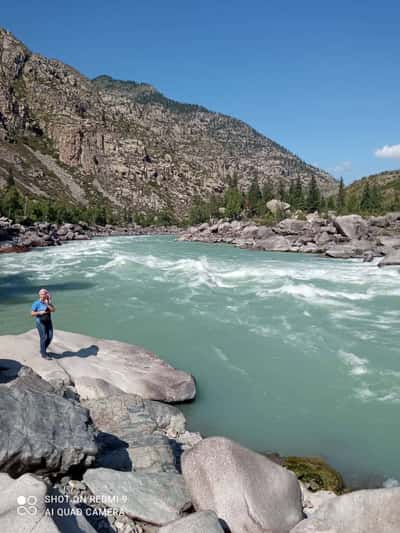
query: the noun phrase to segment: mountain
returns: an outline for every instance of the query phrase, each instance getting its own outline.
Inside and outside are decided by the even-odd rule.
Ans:
[[[348,196],[351,196],[358,201],[362,196],[365,186],[368,184],[370,188],[375,187],[382,199],[382,206],[383,210],[399,209],[400,205],[400,170],[390,170],[367,176],[355,181],[345,188]]]
[[[12,175],[18,187],[30,196],[55,198],[82,205],[99,201],[115,207],[146,212],[170,208],[180,215],[186,212],[194,195],[206,196],[224,191],[230,176],[237,176],[241,189],[247,189],[255,176],[261,184],[269,178],[275,183],[282,178],[287,185],[299,177],[305,185],[314,175],[323,193],[336,191],[337,184],[333,177],[317,168],[307,164],[295,155],[241,121],[196,105],[183,104],[167,98],[150,85],[143,83],[116,81],[106,75],[90,80],[62,62],[33,53],[10,33],[0,28],[0,188]]]

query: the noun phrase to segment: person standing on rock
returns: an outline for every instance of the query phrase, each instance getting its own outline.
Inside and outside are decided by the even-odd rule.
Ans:
[[[51,301],[51,295],[47,289],[41,288],[38,294],[39,298],[32,305],[32,310],[31,314],[35,319],[36,326],[38,330],[40,339],[40,353],[42,358],[47,359],[51,359],[47,353],[47,349],[51,342],[53,337],[53,327],[51,317],[51,313],[55,312],[55,307]]]

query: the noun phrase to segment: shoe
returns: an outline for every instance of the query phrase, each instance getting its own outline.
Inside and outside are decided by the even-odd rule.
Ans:
[[[43,354],[41,354],[41,357],[44,359],[49,360],[51,359],[47,353]]]

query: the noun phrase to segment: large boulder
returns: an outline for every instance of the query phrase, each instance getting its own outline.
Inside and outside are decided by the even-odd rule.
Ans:
[[[362,533],[398,533],[400,529],[400,487],[387,489],[365,490],[357,491],[330,499],[308,518],[302,521],[292,529],[291,533]]]
[[[276,214],[288,211],[290,210],[290,204],[287,203],[276,199],[272,199],[266,203],[266,205],[268,209],[271,213]]]
[[[368,224],[362,217],[358,215],[353,214],[349,215],[339,216],[334,219],[333,222],[338,232],[350,240],[358,239],[367,237],[368,231]]]
[[[185,420],[182,414],[175,407],[148,400],[144,400],[139,396],[122,393],[101,399],[85,401],[83,403],[89,410],[95,426],[100,432],[97,438],[100,449],[100,453],[96,459],[97,465],[118,470],[132,470],[145,469],[149,471],[175,471],[175,457],[167,434],[171,427],[170,433],[185,432]]]
[[[274,231],[279,234],[284,235],[296,235],[303,234],[305,230],[309,227],[305,221],[292,218],[288,218],[281,221],[275,226]]]
[[[97,452],[93,430],[87,410],[55,393],[40,377],[31,373],[18,375],[14,380],[8,371],[9,380],[3,376],[0,391],[0,471],[16,476],[26,472],[47,473],[66,473],[71,467],[79,465],[88,466],[92,463]]]
[[[266,251],[272,251],[287,252],[292,249],[292,244],[286,237],[279,235],[274,235],[264,239],[255,241],[254,248],[259,249]]]
[[[135,472],[122,472],[104,468],[88,469],[83,477],[84,483],[88,486],[92,493],[106,503],[110,501],[110,506],[121,510],[130,517],[157,525],[163,525],[179,518],[183,512],[190,507],[190,496],[188,492],[182,475],[168,472],[155,473]]]
[[[158,533],[223,533],[223,529],[215,513],[211,511],[201,511],[190,514],[187,516],[160,528]]]
[[[48,494],[48,488],[44,482],[31,474],[25,474],[15,480],[6,474],[0,474],[0,528],[2,532],[35,533],[73,533],[77,532],[84,533],[95,533],[95,531],[82,514],[78,512],[66,502],[61,505],[47,503],[52,499],[56,501],[57,497],[51,498]]]
[[[19,335],[0,336],[0,357],[12,359],[31,367],[46,380],[52,383],[70,384],[81,378],[88,377],[101,379],[127,393],[137,394],[145,398],[169,402],[176,402],[194,399],[196,390],[192,376],[182,371],[175,369],[152,353],[141,347],[113,340],[106,340],[63,331],[56,329],[53,342],[50,347],[53,353],[52,360],[48,361],[40,358],[38,334],[35,329]]]
[[[381,260],[378,264],[379,267],[392,266],[400,266],[400,250],[393,250]]]
[[[203,440],[192,449],[184,453],[182,459],[182,471],[192,497],[193,504],[196,510],[214,510],[217,516],[225,521],[232,533],[264,533],[269,530],[278,533],[287,532],[303,518],[301,490],[298,482],[294,474],[271,461],[264,456],[243,447],[229,439],[218,437],[212,437]]]

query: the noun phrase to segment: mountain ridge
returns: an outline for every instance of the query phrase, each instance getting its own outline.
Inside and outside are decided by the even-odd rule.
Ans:
[[[268,179],[277,186],[279,179],[287,185],[298,178],[306,185],[314,175],[323,193],[331,193],[337,189],[337,181],[326,172],[306,163],[286,149],[238,119],[207,110],[204,106],[181,103],[166,97],[150,84],[115,80],[106,74],[90,80],[73,68],[59,61],[32,52],[9,32],[0,28],[0,187],[4,185],[11,174],[21,191],[36,198],[61,199],[73,204],[86,205],[98,202],[106,202],[115,209],[126,209],[144,212],[171,209],[180,216],[187,212],[193,198],[198,195],[204,198],[224,192],[230,177],[237,176],[240,188],[246,191],[255,177],[261,185]]]

